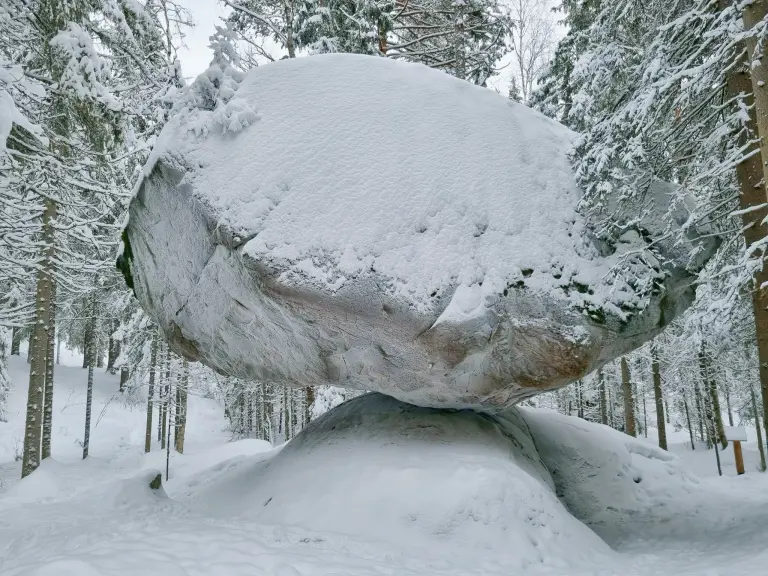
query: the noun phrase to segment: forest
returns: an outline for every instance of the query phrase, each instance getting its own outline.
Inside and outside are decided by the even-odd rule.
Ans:
[[[307,65],[347,54],[411,65],[429,68],[492,94],[519,115],[562,125],[572,134],[567,155],[580,196],[574,205],[574,232],[610,264],[599,280],[572,274],[557,285],[583,320],[621,344],[575,375],[513,398],[534,439],[561,502],[601,537],[602,516],[579,516],[555,473],[556,432],[568,436],[564,416],[608,427],[630,439],[604,433],[607,445],[672,467],[691,457],[712,476],[733,475],[733,430],[746,427],[746,476],[764,478],[768,419],[768,268],[764,264],[768,235],[768,60],[768,2],[761,0],[337,0],[220,0],[227,17],[217,22],[195,22],[196,4],[174,0],[0,0],[0,457],[0,510],[6,480],[13,489],[56,464],[62,433],[85,461],[97,436],[114,437],[112,410],[129,416],[131,455],[152,458],[165,483],[173,480],[174,457],[181,476],[206,434],[194,418],[216,418],[216,441],[223,445],[277,447],[274,469],[287,470],[277,480],[262,471],[264,485],[313,472],[286,461],[295,453],[312,462],[311,430],[321,438],[332,437],[331,418],[353,405],[366,415],[382,408],[363,392],[382,388],[319,382],[291,387],[279,377],[246,377],[253,369],[226,370],[242,361],[234,354],[221,362],[198,341],[193,355],[179,327],[161,316],[158,294],[138,284],[136,244],[129,223],[158,156],[170,147],[167,135],[202,110],[211,121],[188,129],[197,139],[258,130],[270,108],[242,103],[248,79],[300,60]],[[393,132],[415,162],[455,162],[413,143],[402,126],[356,126],[369,142],[380,139],[383,158]],[[0,543],[12,574],[130,574],[54,560],[49,572],[24,571],[22,548]],[[181,56],[192,28],[206,28],[211,63],[197,78],[187,78]],[[317,89],[320,98],[337,99],[377,80],[350,72]],[[417,128],[427,133],[444,123],[470,133],[484,129],[452,111]],[[599,430],[580,422],[571,426],[596,446],[573,445],[599,462]],[[281,576],[322,573],[284,560],[262,572]],[[424,559],[399,567],[402,574],[453,573]],[[374,89],[382,101],[397,102],[410,86],[383,83]],[[395,175],[360,189],[386,199],[400,167],[389,167]],[[766,511],[767,502],[756,497],[762,484],[750,484],[743,508]],[[570,255],[551,249],[555,280],[568,271]],[[539,286],[539,270],[520,265],[519,286]],[[188,256],[182,239],[169,236],[162,244],[183,262]],[[641,333],[630,321],[659,308],[654,327]],[[301,85],[285,82],[285,102],[300,102]],[[377,573],[346,558],[339,573]],[[283,273],[279,279],[325,275],[314,268]],[[281,152],[315,144],[300,141],[292,148],[275,145],[274,163],[282,170]],[[355,433],[376,444],[379,421]],[[283,517],[302,522],[299,497]],[[490,158],[467,150],[460,160],[479,164]],[[599,565],[597,552],[569,573]],[[482,424],[467,423],[470,437],[482,437]],[[349,451],[367,462],[362,440]],[[312,500],[306,515],[325,515]],[[489,161],[484,169],[491,176],[503,170]],[[560,413],[546,425],[539,411]],[[359,553],[382,561],[375,547]],[[350,515],[347,526],[370,526]],[[570,516],[556,533],[570,533]],[[510,143],[530,136],[507,133]],[[84,398],[71,406],[67,394]]]

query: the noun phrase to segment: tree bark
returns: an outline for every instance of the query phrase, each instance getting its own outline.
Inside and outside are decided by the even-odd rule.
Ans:
[[[729,422],[729,426],[732,427],[734,426],[733,416],[731,403],[730,398],[730,387],[728,383],[729,382],[725,382],[724,389],[724,394],[726,402],[728,420]]]
[[[314,387],[310,386],[306,388],[306,404],[305,421],[304,425],[306,425],[311,421],[312,411],[312,406],[315,400],[315,392]]]
[[[183,360],[183,374],[181,383],[177,387],[176,425],[175,436],[175,447],[176,451],[183,454],[187,414],[187,404],[189,380],[189,367],[187,359]]]
[[[113,338],[113,334],[116,328],[115,323],[111,321],[110,326],[110,332],[108,340],[107,361],[106,369],[111,374],[115,374],[116,370],[114,366],[115,361],[119,352],[119,342]]]
[[[155,388],[156,369],[157,359],[157,334],[155,330],[152,337],[148,395],[147,406],[147,412],[145,438],[145,453],[151,452],[152,430],[153,404],[153,399]]]
[[[30,474],[39,466],[41,459],[41,443],[46,361],[48,346],[47,332],[49,328],[51,295],[52,265],[55,252],[53,229],[53,221],[56,215],[56,205],[52,200],[46,200],[43,218],[43,238],[46,244],[43,266],[38,270],[35,303],[36,314],[31,337],[28,358],[30,362],[30,372],[25,425],[24,447],[22,461],[22,478]]]
[[[634,399],[632,391],[632,387],[629,368],[625,357],[622,357],[620,362],[621,366],[622,384],[625,421],[624,432],[632,437],[636,436],[636,427],[634,411]]]
[[[86,325],[83,336],[83,360],[82,367],[87,369],[91,356],[92,338],[92,334],[89,333],[90,328],[90,322],[86,320]]]
[[[171,374],[171,353],[169,345],[166,350],[165,373],[165,382],[163,388],[162,414],[161,443],[161,449],[165,449],[170,440],[167,436],[168,432],[169,406],[171,394],[171,382],[170,378]]]
[[[758,408],[755,396],[754,390],[750,384],[750,392],[753,410],[755,417],[755,424],[759,455],[760,453],[760,472],[766,472],[766,459],[762,431],[761,432],[760,418],[758,412]]]
[[[119,391],[124,393],[130,374],[128,367],[122,367],[120,371],[120,378]]]
[[[42,442],[42,459],[50,458],[51,452],[52,422],[52,412],[54,389],[54,366],[56,311],[56,282],[54,274],[52,270],[50,285],[51,294],[50,313],[46,361],[46,368],[44,398]]]
[[[102,338],[100,338],[99,334],[95,334],[95,349],[96,355],[95,360],[97,368],[104,368],[104,352],[102,348]]]
[[[11,355],[15,355],[19,356],[20,354],[21,332],[21,328],[17,327],[13,327],[12,332]]]
[[[664,408],[659,361],[658,358],[658,353],[655,347],[652,350],[652,371],[656,412],[658,435],[658,443],[660,448],[667,450],[666,425],[665,426]]]
[[[720,405],[717,384],[707,353],[702,349],[699,355],[702,375],[702,380],[704,384],[704,390],[708,392],[709,396],[709,404],[711,407],[711,416],[715,432],[714,436],[724,449],[728,446],[728,442],[725,437],[724,427]]]
[[[701,400],[701,396],[698,385],[695,381],[694,384],[694,392],[695,404],[697,412],[699,433],[701,440],[703,441],[705,440],[704,427],[704,414],[702,409]]]
[[[767,200],[765,183],[768,172],[768,151],[765,141],[768,135],[768,62],[761,59],[752,59],[758,47],[756,38],[749,38],[746,43],[748,54],[745,58],[742,66],[735,67],[727,80],[729,96],[744,94],[745,109],[748,113],[746,127],[752,138],[759,138],[758,143],[751,144],[745,152],[745,156],[759,148],[762,153],[753,155],[737,166],[737,177],[740,189],[740,209],[744,210],[765,204]],[[761,287],[768,282],[768,266],[763,264],[755,274],[752,299],[756,333],[761,391],[763,402],[763,424],[768,428],[768,289]],[[742,216],[745,243],[749,246],[768,235],[768,226],[763,222],[768,212],[765,207],[747,213],[743,211]],[[754,0],[743,9],[744,28],[750,30],[766,16],[766,0]],[[721,8],[730,5],[732,0],[720,0]],[[742,135],[742,145],[747,142],[747,135]],[[760,45],[760,49],[763,53],[766,47]]]
[[[694,432],[691,421],[688,406],[687,399],[683,395],[683,401],[686,418],[688,426],[691,444],[692,450],[695,450],[695,443]]]
[[[87,393],[86,402],[85,425],[83,448],[83,459],[88,458],[90,435],[90,429],[92,406],[93,380],[94,366],[95,362],[96,346],[90,346],[91,355],[88,365]],[[95,290],[91,301],[89,327],[91,334],[95,334],[98,329],[97,311],[97,293]]]
[[[607,402],[606,386],[602,368],[600,368],[597,372],[599,398],[600,418],[601,424],[608,425]]]

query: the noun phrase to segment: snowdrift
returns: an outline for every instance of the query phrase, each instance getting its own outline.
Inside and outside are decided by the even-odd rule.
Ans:
[[[191,86],[186,103],[162,131],[131,206],[121,266],[141,302],[165,332],[176,351],[231,375],[298,386],[327,384],[383,392],[415,405],[501,410],[540,392],[563,386],[653,337],[694,299],[689,271],[704,263],[716,240],[684,244],[658,243],[665,260],[640,271],[657,277],[652,296],[642,297],[613,270],[618,266],[647,266],[630,253],[661,236],[665,223],[654,213],[611,246],[594,241],[576,207],[579,198],[568,157],[575,135],[563,126],[494,93],[421,66],[364,56],[327,55],[279,62],[243,74],[213,66]],[[672,188],[656,182],[645,192],[661,197]]]
[[[574,516],[584,522],[609,543],[616,541],[625,531],[637,530],[643,520],[649,519],[657,524],[660,516],[672,517],[680,512],[679,502],[689,500],[691,493],[697,491],[698,479],[684,469],[678,457],[645,441],[631,437],[609,427],[545,410],[523,409],[521,413],[529,428],[542,462],[550,472],[560,498]]]
[[[268,461],[238,467],[195,492],[192,498],[196,510],[222,517],[306,529],[308,540],[344,536],[366,542],[389,544],[402,553],[418,556],[488,555],[501,563],[520,567],[561,562],[564,556],[574,554],[573,560],[611,552],[595,534],[569,514],[556,497],[550,475],[540,461],[524,420],[514,410],[496,418],[469,411],[449,411],[412,406],[380,394],[368,394],[346,402],[312,423]]]

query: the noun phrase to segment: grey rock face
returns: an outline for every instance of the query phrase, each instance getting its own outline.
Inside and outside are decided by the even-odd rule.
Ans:
[[[173,348],[191,360],[201,361],[224,374],[297,386],[331,385],[381,392],[421,406],[502,410],[538,393],[562,387],[652,338],[693,301],[692,273],[714,250],[714,241],[659,245],[667,259],[656,268],[653,293],[639,299],[606,272],[634,262],[626,253],[648,241],[630,231],[616,247],[597,246],[573,208],[578,198],[566,156],[573,133],[529,110],[434,71],[382,59],[342,56],[273,64],[249,73],[236,95],[255,110],[260,119],[236,133],[196,134],[208,111],[192,112],[167,126],[130,208],[125,266],[141,304],[165,332]],[[429,195],[446,210],[466,201],[465,212],[482,211],[478,230],[458,231],[442,222],[440,242],[466,241],[467,248],[448,253],[452,267],[483,261],[480,275],[472,282],[439,273],[441,264],[426,257],[442,247],[412,252],[411,275],[424,268],[438,278],[422,296],[402,290],[410,285],[386,247],[397,241],[400,248],[429,235],[417,229],[410,237],[410,218],[435,225]],[[475,169],[463,144],[452,148],[445,143],[458,137],[449,125],[431,124],[415,137],[424,164],[416,170],[395,142],[408,139],[408,126],[457,101],[466,107],[466,121],[489,134],[491,163],[471,175],[471,188],[445,192],[446,183],[432,184],[432,176],[462,165],[457,181]],[[365,207],[366,198],[402,182],[408,193],[393,196],[397,209],[390,215],[387,241],[365,240],[361,231],[332,235],[335,219],[325,214],[302,214],[303,207],[319,193],[314,185],[332,173],[328,202],[339,215]],[[328,142],[301,139],[302,130],[290,131],[294,121],[298,127],[311,123],[316,131],[356,130],[355,159],[327,153]],[[513,243],[500,215],[538,203],[529,218],[551,218],[551,230],[524,229]],[[357,81],[343,84],[348,123],[312,108],[345,73]],[[399,83],[401,102],[370,100],[368,80]],[[339,257],[347,240],[365,267],[350,274]],[[307,234],[318,234],[316,251],[299,227],[284,224],[305,217]],[[371,159],[388,157],[386,178]],[[546,168],[557,175],[551,182],[535,183]],[[551,259],[528,257],[526,242]],[[530,157],[527,142],[546,153],[544,158]],[[368,189],[368,181],[385,178],[384,188]],[[280,100],[294,89],[300,102]],[[652,234],[659,223],[653,217],[645,230]],[[286,246],[303,246],[296,255],[287,253]],[[361,227],[383,225],[373,220],[360,222]],[[251,171],[245,179],[239,171],[244,164]],[[279,160],[289,154],[292,162],[285,166]],[[493,167],[507,161],[503,174]],[[322,270],[305,268],[310,261]],[[267,202],[268,209],[250,210]],[[504,136],[516,128],[515,138]]]

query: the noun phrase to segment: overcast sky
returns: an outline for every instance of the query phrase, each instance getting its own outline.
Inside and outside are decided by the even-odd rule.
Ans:
[[[186,47],[179,50],[179,56],[185,77],[192,79],[205,70],[210,63],[212,55],[209,47],[209,38],[215,30],[215,25],[220,24],[220,18],[230,11],[224,7],[222,3],[217,0],[180,0],[180,4],[184,5],[191,11],[195,25],[193,29],[189,30],[185,39]]]
[[[179,49],[179,57],[181,61],[184,75],[190,81],[209,67],[212,55],[209,45],[209,38],[213,33],[217,24],[221,24],[220,18],[226,15],[230,9],[225,7],[219,0],[180,0],[180,4],[186,6],[192,14],[195,25],[193,29],[189,30],[185,39],[186,47]],[[511,68],[507,66],[501,70],[500,74],[488,82],[490,86],[505,95],[508,91]],[[511,54],[502,60],[502,65],[506,65],[511,59]]]

